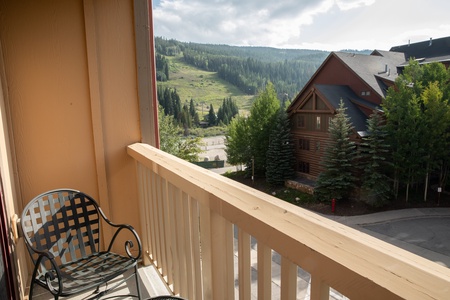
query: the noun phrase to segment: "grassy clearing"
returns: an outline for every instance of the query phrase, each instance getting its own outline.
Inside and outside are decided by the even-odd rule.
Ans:
[[[216,136],[225,135],[226,133],[227,128],[224,126],[213,126],[215,127],[201,128],[192,128],[189,130],[189,134],[193,136],[202,137],[207,137]]]
[[[289,188],[282,186],[273,186],[266,182],[264,178],[257,178],[253,181],[247,175],[245,171],[239,171],[237,172],[228,172],[222,175],[224,176],[242,183],[263,192],[271,195],[280,199],[298,206],[303,206],[311,204],[316,202],[313,196],[295,189]]]
[[[246,95],[234,86],[219,78],[216,72],[209,72],[198,69],[186,64],[183,60],[182,55],[167,58],[170,62],[170,72],[169,74],[170,80],[166,82],[158,82],[158,86],[165,87],[176,88],[179,95],[182,101],[189,101],[194,98],[200,116],[205,115],[209,112],[209,104],[212,104],[216,113],[222,103],[223,99],[231,96],[236,102],[239,108],[241,116],[247,114],[255,96]]]

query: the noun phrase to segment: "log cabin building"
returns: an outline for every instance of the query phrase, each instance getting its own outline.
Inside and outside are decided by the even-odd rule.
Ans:
[[[351,139],[358,143],[364,135],[366,128],[366,120],[374,110],[381,110],[381,104],[389,87],[393,86],[397,77],[408,63],[411,58],[418,60],[420,64],[435,62],[442,62],[448,67],[450,63],[450,37],[393,47],[389,51],[375,50],[369,55],[340,52],[333,52],[329,55],[293,101],[288,110],[292,128],[292,137],[294,141],[296,162],[295,170],[300,177],[316,180],[321,171],[320,162],[325,152],[324,151],[329,140],[328,129],[331,120],[335,114],[341,99],[347,109],[346,112],[354,128]]]

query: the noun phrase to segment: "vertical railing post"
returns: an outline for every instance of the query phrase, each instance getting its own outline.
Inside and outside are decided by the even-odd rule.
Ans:
[[[313,300],[327,300],[329,299],[330,289],[328,285],[322,281],[322,280],[319,276],[311,274],[311,295],[310,299]]]
[[[211,212],[211,229],[212,233],[211,240],[212,257],[213,294],[213,298],[218,300],[222,299],[225,300],[234,299],[234,276],[233,243],[233,239],[232,224],[226,220],[216,212]]]
[[[257,253],[258,289],[258,299],[263,300],[271,300],[272,267],[272,253],[271,249],[261,242],[259,240],[257,243]]]
[[[191,238],[190,243],[192,247],[193,271],[194,276],[193,277],[192,295],[189,295],[188,299],[203,299],[203,288],[204,284],[203,280],[201,264],[201,250],[200,227],[200,211],[199,207],[198,202],[195,198],[189,197],[188,202],[188,209],[190,224],[189,233]]]
[[[288,259],[282,255],[281,260],[281,299],[292,300],[296,300],[297,286],[297,266]]]
[[[185,228],[189,228],[189,224],[183,203],[188,200],[187,194],[180,190],[178,198],[175,204],[175,214],[177,233],[177,240],[178,238],[177,247],[178,245],[177,253],[179,257],[179,266],[180,294],[184,295],[188,295],[188,282],[192,277],[192,273],[188,274],[188,264],[190,263],[191,259],[189,255],[190,251],[186,246],[188,245],[185,240],[189,238],[189,235],[186,235]]]
[[[212,256],[211,225],[211,212],[209,208],[203,205],[199,205],[199,212],[200,222],[199,226],[200,230],[200,242],[201,248],[200,248],[202,271],[202,282],[203,284],[202,289],[203,295],[203,299],[214,299],[213,295],[214,291],[213,292]]]
[[[142,257],[143,259],[143,263],[145,266],[150,265],[151,261],[149,255],[151,244],[150,242],[152,234],[148,225],[149,215],[151,210],[149,200],[148,202],[149,197],[148,172],[146,168],[136,161],[135,163],[136,167],[137,178],[138,184],[138,196],[140,217],[141,231],[141,238],[143,249],[143,253]]]
[[[239,299],[246,300],[252,299],[251,298],[251,252],[250,235],[239,228],[238,231],[238,263],[239,293]]]
[[[166,218],[166,232],[168,232],[168,238],[167,240],[168,244],[167,253],[169,270],[168,268],[168,274],[170,274],[172,279],[170,282],[173,286],[172,291],[176,294],[180,294],[180,282],[181,278],[180,269],[180,264],[178,252],[178,248],[179,240],[177,234],[177,223],[178,221],[176,209],[176,203],[180,201],[180,190],[175,186],[169,182],[167,184],[167,198],[165,202],[165,208],[167,209]]]

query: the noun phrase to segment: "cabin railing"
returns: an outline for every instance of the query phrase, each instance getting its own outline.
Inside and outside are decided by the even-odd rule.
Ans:
[[[145,255],[144,264],[154,264],[174,293],[190,299],[329,299],[331,290],[352,299],[447,299],[450,294],[450,270],[437,264],[351,228],[268,195],[175,157],[148,145],[137,143],[128,147],[127,152],[136,162],[140,202],[141,236]],[[302,276],[308,279],[306,283],[301,280]]]

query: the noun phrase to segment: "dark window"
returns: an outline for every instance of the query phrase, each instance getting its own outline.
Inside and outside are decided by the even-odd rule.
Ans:
[[[306,139],[299,139],[299,149],[302,150],[308,150],[309,152],[310,148],[310,141]]]
[[[309,174],[310,172],[310,167],[308,162],[299,161],[298,164],[298,171],[302,173],[306,173]]]

